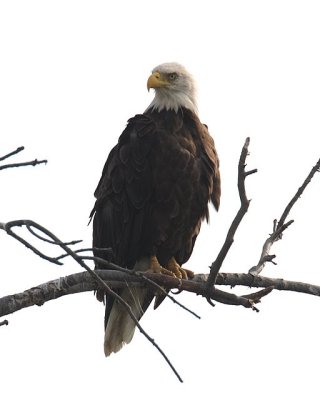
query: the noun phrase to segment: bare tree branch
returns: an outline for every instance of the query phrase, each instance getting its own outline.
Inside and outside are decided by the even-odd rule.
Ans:
[[[36,160],[26,162],[16,163],[9,164],[3,165],[0,166],[0,170],[2,170],[10,168],[19,167],[30,166],[34,166],[45,163],[46,165],[47,161],[47,160],[40,160],[34,159]]]
[[[92,252],[95,250],[99,250],[100,252],[104,252],[108,254],[112,253],[112,249],[110,248],[101,248],[89,247],[87,248],[80,249],[73,251],[77,254],[88,252]],[[60,260],[69,256],[69,254],[63,254],[57,257],[56,256],[56,260]]]
[[[258,274],[262,271],[265,266],[267,262],[274,262],[275,255],[270,255],[270,251],[273,244],[278,240],[282,239],[282,235],[285,229],[287,229],[294,221],[292,220],[285,222],[291,210],[294,205],[302,195],[307,186],[311,181],[316,172],[319,172],[320,166],[320,158],[317,163],[313,167],[301,186],[293,197],[289,202],[281,216],[278,222],[275,219],[273,222],[273,233],[268,237],[263,245],[262,252],[259,260],[257,265],[249,269],[249,273],[254,274]]]
[[[67,295],[96,290],[99,284],[88,272],[82,272],[73,274],[54,280],[44,283],[20,293],[0,298],[0,317],[16,312],[24,308],[35,305],[41,306],[46,302]],[[218,301],[222,299],[224,304],[241,305],[247,308],[252,308],[251,302],[238,302],[238,297],[248,299],[258,303],[262,297],[268,294],[273,290],[298,292],[320,297],[320,286],[294,281],[266,277],[259,275],[232,273],[219,273],[216,281],[216,285],[224,285],[233,287],[238,286],[261,288],[265,288],[267,290],[238,296],[234,295],[230,293],[227,299],[224,294],[220,297],[220,291],[216,289],[212,293],[214,300]],[[179,288],[179,292],[186,291],[206,296],[206,286],[209,274],[196,274],[192,280],[181,280],[164,274],[147,273],[150,279],[168,289]],[[127,285],[138,287],[146,287],[146,283],[140,277],[127,274],[123,272],[106,270],[96,270],[97,275],[106,282],[109,287],[115,289],[127,287]]]
[[[12,237],[21,243],[40,257],[46,260],[59,265],[62,265],[62,263],[54,258],[46,255],[42,252],[32,245],[26,240],[19,235],[14,232],[12,228],[26,226],[27,226],[34,223],[33,222],[29,220],[13,220],[15,221],[10,221],[6,223],[0,222],[0,229],[5,231],[8,235]]]
[[[32,226],[28,220],[26,220],[26,224],[25,225],[28,231],[34,236],[40,240],[47,243],[60,246],[62,244],[55,241],[42,236],[36,233]],[[64,245],[69,246],[81,243],[83,241],[81,240],[74,240],[67,242],[63,242]],[[42,225],[41,227],[43,228]]]
[[[241,203],[240,207],[229,229],[224,243],[217,257],[210,267],[210,273],[207,282],[207,288],[209,292],[214,284],[218,275],[219,271],[230,248],[234,241],[234,236],[241,222],[249,207],[250,202],[247,198],[245,187],[245,179],[247,176],[257,172],[256,168],[255,170],[245,171],[246,163],[246,159],[249,153],[248,148],[250,141],[249,136],[246,140],[241,153],[238,166],[238,187],[239,195]]]
[[[303,183],[299,188],[296,193],[290,201],[281,216],[277,225],[277,229],[282,226],[285,222],[293,206],[301,196],[307,186],[311,181],[316,172],[319,172],[320,166],[320,158],[318,161],[311,170],[307,177]]]
[[[5,169],[18,167],[29,166],[34,166],[45,163],[46,165],[47,161],[47,160],[40,160],[34,159],[36,160],[18,163],[14,163],[2,165],[0,165],[0,170],[4,170]],[[20,147],[19,147],[15,150],[5,155],[0,157],[0,162],[17,154],[24,150],[24,147],[22,146]]]
[[[276,256],[274,255],[270,255],[270,250],[275,241],[279,240],[279,239],[282,235],[283,231],[289,227],[289,226],[295,221],[291,220],[286,223],[282,225],[277,228],[275,228],[275,231],[268,237],[263,246],[261,255],[257,265],[251,268],[250,267],[249,273],[253,274],[254,275],[258,274],[262,271],[265,266],[267,262],[271,262],[274,264],[276,263],[273,261]],[[275,223],[274,226],[276,225]]]
[[[6,296],[0,299],[0,317],[13,313],[27,307],[35,305],[42,306],[46,301],[54,300],[62,296],[77,293],[96,290],[99,286],[97,280],[89,272],[81,272],[44,283],[20,293],[12,295]],[[202,274],[196,275],[194,280],[182,280],[163,274],[148,273],[148,277],[152,280],[168,289],[178,288],[182,291],[187,291],[199,294],[205,294],[206,287],[205,286],[207,275]],[[143,281],[141,277],[130,275],[119,271],[101,270],[97,270],[96,273],[106,283],[109,288],[117,289],[127,287],[127,285],[133,286],[146,287],[146,282]],[[237,304],[236,296],[231,294],[229,298],[223,301],[227,304]],[[219,291],[213,295],[219,297]],[[244,305],[248,307],[252,306],[248,304]]]

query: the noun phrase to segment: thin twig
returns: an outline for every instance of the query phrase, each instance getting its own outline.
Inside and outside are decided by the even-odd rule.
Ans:
[[[311,181],[316,172],[319,172],[320,166],[320,158],[318,161],[311,170],[301,187],[300,186],[296,193],[290,201],[285,209],[278,222],[277,227],[278,228],[284,225],[285,221],[289,214],[293,206],[301,196],[307,186]]]
[[[5,155],[0,157],[0,162],[24,150],[24,146],[21,146],[19,147],[15,150]]]
[[[86,248],[75,250],[73,251],[77,254],[83,253],[86,252],[92,252],[96,250],[98,250],[101,252],[112,253],[112,249],[110,248],[103,248],[89,247],[91,248]],[[69,256],[69,254],[63,254],[57,257],[56,256],[56,260],[59,260],[65,258]]]
[[[28,224],[25,225],[28,231],[34,236],[40,240],[50,244],[61,246],[62,243],[59,243],[53,240],[48,239],[36,233],[32,227]],[[63,244],[67,246],[78,244],[82,242],[82,240],[75,240],[68,242],[64,242]]]
[[[47,160],[38,160],[36,159],[32,161],[18,163],[14,163],[2,165],[0,166],[0,170],[4,170],[5,169],[18,167],[31,166],[35,166],[43,163],[47,164]],[[0,162],[17,154],[24,150],[24,148],[22,145],[15,150],[1,157],[0,158]]]
[[[274,255],[270,255],[270,250],[274,242],[277,241],[282,234],[284,230],[288,228],[288,227],[295,221],[291,220],[286,223],[278,227],[269,237],[265,242],[263,246],[261,255],[259,261],[257,265],[251,268],[250,267],[249,273],[254,274],[259,274],[264,268],[267,262],[271,262],[274,264],[276,263],[273,261],[276,256]]]
[[[0,322],[0,326],[5,326],[6,324],[6,327],[9,323],[8,320],[4,320]]]
[[[26,162],[16,163],[2,165],[0,166],[0,170],[4,170],[5,169],[18,167],[31,166],[35,166],[43,163],[46,164],[47,162],[47,160],[40,160],[34,159],[36,160]]]

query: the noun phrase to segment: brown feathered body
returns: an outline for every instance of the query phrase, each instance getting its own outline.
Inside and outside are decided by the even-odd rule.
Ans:
[[[130,119],[117,144],[110,153],[103,170],[102,176],[95,193],[96,201],[94,209],[93,234],[93,247],[98,248],[112,248],[112,255],[108,255],[103,252],[95,251],[95,255],[105,258],[123,267],[131,269],[136,268],[140,260],[147,260],[154,254],[164,268],[172,256],[181,266],[190,258],[202,221],[209,218],[208,207],[210,200],[218,210],[220,199],[220,186],[219,163],[213,139],[209,134],[207,127],[200,122],[198,116],[191,110],[181,107],[177,112],[173,110],[149,110]],[[153,298],[152,292],[146,290],[139,300],[137,319],[141,317]],[[107,327],[114,300],[108,296],[106,303],[105,323]],[[104,292],[98,291],[98,298],[102,299]],[[105,268],[97,263],[96,268]]]

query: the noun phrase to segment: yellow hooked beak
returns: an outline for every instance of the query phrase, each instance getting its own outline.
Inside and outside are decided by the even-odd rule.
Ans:
[[[160,73],[158,72],[153,72],[148,79],[147,84],[147,88],[149,92],[150,88],[159,88],[168,86],[168,81],[164,80]]]

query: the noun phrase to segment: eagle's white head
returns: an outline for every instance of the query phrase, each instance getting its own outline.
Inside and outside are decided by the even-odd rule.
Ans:
[[[155,89],[155,97],[147,109],[147,110],[151,109],[159,111],[164,109],[169,110],[173,110],[176,112],[182,107],[189,109],[197,114],[196,93],[195,83],[191,74],[181,65],[177,63],[164,63],[154,68],[147,82],[148,91],[151,88]]]

